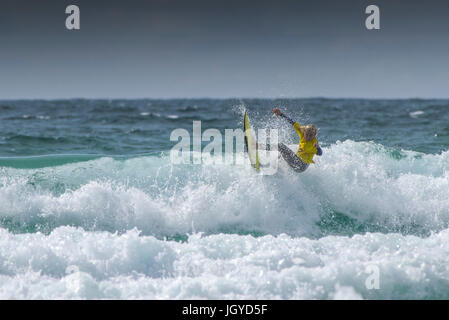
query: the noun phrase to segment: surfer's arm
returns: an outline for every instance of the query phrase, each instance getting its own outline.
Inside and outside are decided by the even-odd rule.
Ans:
[[[294,121],[290,118],[282,113],[279,113],[279,117],[280,116],[283,118],[292,125],[296,124],[295,123],[295,121]]]
[[[279,116],[283,118],[292,125],[296,124],[295,123],[295,121],[294,121],[290,118],[281,112],[279,108],[275,108],[274,110],[273,108],[273,113],[274,113]]]
[[[316,155],[320,156],[324,153],[323,152],[320,146],[316,143],[315,146],[317,150]]]
[[[292,125],[296,125],[294,124],[297,123],[290,118],[281,112],[279,108],[275,108],[271,111],[277,115],[283,118]],[[298,125],[300,128],[299,122]]]
[[[281,112],[279,108],[275,108],[272,112],[281,117],[291,124],[300,137],[301,139],[303,136],[303,134],[301,130],[301,125],[297,122],[296,122]]]

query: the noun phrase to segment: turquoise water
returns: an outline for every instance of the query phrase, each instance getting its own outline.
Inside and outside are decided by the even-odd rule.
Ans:
[[[250,110],[253,123],[262,128],[269,126],[278,127],[283,122],[274,120],[269,112],[273,106],[280,106],[295,120],[315,123],[320,129],[320,142],[328,146],[339,140],[372,141],[397,150],[411,150],[426,153],[440,153],[445,150],[449,136],[448,119],[449,100],[417,100],[297,99],[264,100],[254,99],[241,99],[219,100],[201,99],[203,100],[74,100],[52,101],[0,101],[1,137],[0,156],[23,156],[57,154],[134,155],[155,151],[168,150],[174,145],[169,139],[170,132],[178,127],[192,130],[192,120],[201,120],[203,129],[214,128],[221,130],[241,127],[240,119],[241,105],[245,105]],[[285,138],[293,143],[295,136],[287,130]]]
[[[368,299],[449,298],[449,100],[286,99],[280,100],[239,99],[221,100],[80,100],[57,101],[0,101],[0,298],[161,299],[195,298],[216,299],[303,299],[364,298]],[[211,163],[171,165],[169,152],[176,142],[169,140],[173,129],[183,128],[192,133],[192,121],[201,120],[202,130],[215,128],[224,134],[224,130],[242,128],[242,108],[247,108],[255,128],[279,128],[281,141],[293,146],[297,141],[296,132],[269,112],[275,105],[300,123],[313,123],[320,128],[319,137],[324,153],[305,173],[298,175],[282,163],[275,175],[256,175],[245,161],[244,165]],[[380,287],[371,291],[365,284],[369,265],[379,268]]]

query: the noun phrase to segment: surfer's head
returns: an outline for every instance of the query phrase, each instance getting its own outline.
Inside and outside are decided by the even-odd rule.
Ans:
[[[306,140],[307,141],[311,141],[316,137],[318,130],[313,124],[306,125],[308,126],[303,127],[304,136]]]

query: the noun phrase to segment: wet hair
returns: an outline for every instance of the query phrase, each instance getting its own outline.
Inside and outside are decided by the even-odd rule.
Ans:
[[[306,125],[308,126],[303,127],[304,136],[306,141],[311,141],[316,137],[318,130],[313,124]]]

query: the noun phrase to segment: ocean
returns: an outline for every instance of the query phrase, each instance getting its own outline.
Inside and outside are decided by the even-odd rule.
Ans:
[[[0,299],[449,299],[449,100],[384,100],[311,98],[307,99],[257,99],[91,100],[85,99],[0,101]],[[201,130],[216,129],[224,135],[225,130],[242,128],[243,109],[247,108],[254,128],[279,129],[279,140],[294,147],[299,138],[291,126],[270,113],[275,106],[302,124],[312,123],[320,128],[318,138],[324,153],[302,174],[295,173],[280,160],[278,171],[270,175],[256,174],[245,154],[237,153],[244,163],[196,163],[172,164],[169,152],[178,141],[170,141],[171,132],[179,128],[192,133],[193,121],[201,121]]]

